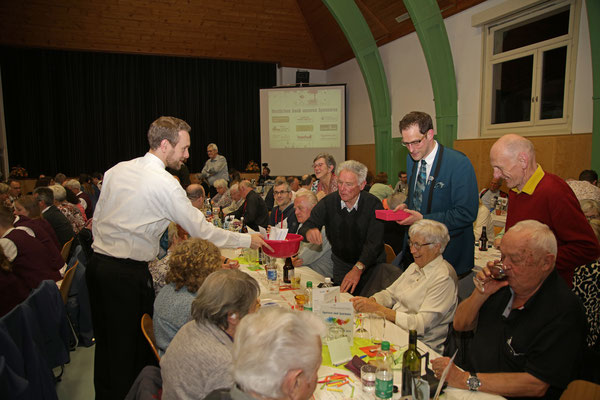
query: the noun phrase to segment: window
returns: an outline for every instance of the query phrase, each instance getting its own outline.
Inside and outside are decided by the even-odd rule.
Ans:
[[[571,133],[573,92],[579,13],[579,0],[557,0],[549,1],[489,23],[484,27],[483,70],[481,125],[482,136],[499,136],[509,132],[529,135],[544,134]]]

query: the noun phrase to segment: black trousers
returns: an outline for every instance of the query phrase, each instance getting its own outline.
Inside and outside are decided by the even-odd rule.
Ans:
[[[153,354],[141,330],[141,318],[144,313],[153,314],[154,291],[151,276],[146,263],[127,259],[119,259],[94,253],[90,264],[86,271],[86,279],[88,287],[96,342],[94,368],[94,385],[97,399],[124,399],[135,379],[145,365],[157,365]]]
[[[348,263],[344,261],[332,253],[331,257],[333,264],[333,282],[335,286],[340,286],[345,276],[353,267],[355,263]],[[365,286],[370,279],[374,271],[374,266],[365,269],[361,276],[360,280],[352,294],[355,296],[362,295],[362,291]]]

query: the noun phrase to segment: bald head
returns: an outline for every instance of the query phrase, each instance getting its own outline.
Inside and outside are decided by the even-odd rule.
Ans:
[[[513,134],[509,134],[502,137],[495,142],[490,151],[490,159],[494,174],[494,178],[504,179],[509,188],[516,188],[521,191],[523,187],[536,170],[537,166],[534,147],[532,142],[518,135]]]
[[[202,209],[204,204],[205,192],[201,184],[190,184],[186,189],[186,193],[188,198],[191,202],[193,206],[199,209]]]

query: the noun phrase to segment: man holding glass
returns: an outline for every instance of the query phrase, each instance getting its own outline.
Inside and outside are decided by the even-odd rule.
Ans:
[[[516,224],[507,231],[501,243],[502,265],[506,279],[502,280],[492,278],[492,269],[497,263],[490,262],[475,277],[483,284],[458,306],[453,323],[455,331],[475,331],[474,335],[461,370],[455,366],[451,366],[447,378],[448,384],[454,387],[497,394],[506,397],[540,397],[558,399],[570,381],[576,377],[577,368],[581,365],[586,327],[585,314],[577,296],[568,288],[555,269],[557,253],[557,241],[549,226],[534,220],[525,220]],[[432,361],[434,373],[439,378],[450,361],[446,356]]]

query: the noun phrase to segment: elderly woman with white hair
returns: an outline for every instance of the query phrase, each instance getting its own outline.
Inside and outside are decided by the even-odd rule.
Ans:
[[[448,230],[444,224],[431,220],[424,219],[416,222],[409,228],[409,245],[414,261],[400,277],[388,288],[375,294],[371,298],[357,297],[351,299],[356,310],[360,312],[382,312],[388,320],[403,328],[408,329],[408,319],[411,314],[415,316],[418,338],[439,353],[443,352],[443,344],[447,335],[449,324],[453,319],[457,304],[457,276],[453,267],[443,259],[442,254],[450,239]]]
[[[54,197],[54,202],[56,206],[65,216],[69,221],[75,234],[78,234],[85,226],[86,220],[84,216],[78,207],[71,203],[67,201],[67,194],[66,190],[63,186],[59,185],[52,185],[48,187],[53,191]]]
[[[227,181],[224,179],[218,179],[214,181],[213,185],[218,193],[212,198],[211,202],[214,206],[222,208],[229,207],[233,201],[229,190]]]
[[[163,385],[162,400],[180,399],[203,399],[207,394],[216,389],[232,387],[233,383],[231,372],[233,337],[240,322],[247,314],[255,312],[260,306],[259,298],[260,288],[256,280],[247,274],[237,270],[218,270],[209,275],[199,288],[191,309],[192,320],[184,325],[173,338],[160,362]]]
[[[235,384],[230,390],[215,390],[207,396],[206,400],[227,400],[231,399],[242,400],[264,399],[283,400],[306,400],[312,397],[318,378],[317,374],[321,363],[321,336],[325,328],[322,322],[315,316],[310,313],[296,312],[277,307],[269,307],[249,316],[243,320],[236,333],[233,351],[233,362],[232,371]]]

